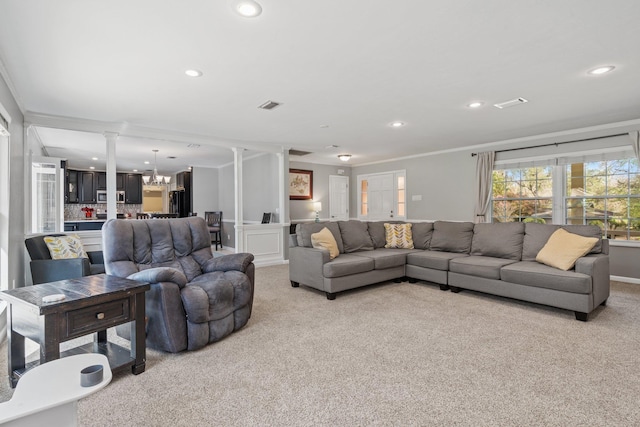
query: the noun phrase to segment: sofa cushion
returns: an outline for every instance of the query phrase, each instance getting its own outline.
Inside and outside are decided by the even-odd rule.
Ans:
[[[521,260],[525,226],[522,222],[513,222],[511,223],[487,223],[475,224],[470,255],[486,256],[516,260]]]
[[[536,261],[565,271],[573,268],[578,258],[586,255],[600,239],[596,237],[585,237],[570,233],[563,229],[557,229],[550,237],[546,244],[538,253],[536,257]]]
[[[344,246],[344,252],[349,253],[361,250],[373,250],[374,248],[373,244],[368,231],[368,226],[366,222],[355,220],[348,221],[338,221],[338,224]]]
[[[418,223],[412,223],[412,233],[414,248],[419,249],[429,249],[433,233],[433,222],[420,222]]]
[[[352,254],[344,254],[323,265],[323,276],[327,278],[333,278],[346,276],[359,273],[367,272],[373,270],[375,266],[374,260],[371,258],[359,256]]]
[[[344,247],[341,236],[340,230],[337,223],[333,222],[320,222],[318,223],[302,223],[297,225],[296,229],[297,245],[305,247],[312,247],[311,234],[317,233],[325,227],[329,229],[337,243],[339,252],[344,254]]]
[[[372,242],[375,249],[380,248],[384,248],[386,241],[386,237],[384,225],[385,223],[400,224],[404,222],[398,221],[368,221],[367,224],[369,234]]]
[[[374,268],[377,270],[401,266],[405,265],[407,253],[411,253],[407,250],[395,249],[386,249],[383,248],[372,251],[361,251],[352,253],[352,255],[364,257],[374,260]]]
[[[336,258],[339,254],[337,243],[333,235],[328,228],[325,227],[320,231],[311,235],[311,239],[313,248],[317,248],[326,249],[329,251],[330,259]]]
[[[422,251],[418,252],[413,252],[407,255],[407,264],[428,268],[447,271],[449,268],[449,261],[456,258],[467,257],[468,254],[434,251]]]
[[[501,271],[501,279],[507,282],[524,285],[557,290],[567,292],[583,294],[588,294],[592,292],[592,280],[591,276],[573,271],[566,271],[544,265],[534,261],[521,261],[503,267]]]
[[[434,225],[434,229],[430,245],[430,250],[451,252],[458,253],[468,253],[470,252],[473,235],[474,224],[470,222],[435,221]]]
[[[412,224],[409,223],[399,224],[384,223],[386,239],[385,248],[413,249],[414,247],[412,236]]]
[[[502,267],[517,262],[516,260],[495,257],[483,256],[470,256],[450,260],[449,265],[449,271],[468,275],[498,280],[501,278],[500,271]]]
[[[559,225],[547,224],[525,223],[525,232],[523,246],[522,261],[535,261],[537,254],[547,242],[549,238],[557,229],[562,228],[571,233],[577,234],[586,237],[598,237],[599,240],[589,253],[602,253],[602,244],[601,240],[602,235],[602,231],[598,226],[592,225]]]

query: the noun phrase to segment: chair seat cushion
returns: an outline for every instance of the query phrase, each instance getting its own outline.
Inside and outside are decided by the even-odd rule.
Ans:
[[[358,256],[353,254],[342,254],[324,265],[323,266],[323,276],[327,278],[333,278],[371,271],[375,268],[375,264],[372,258]]]
[[[436,251],[421,251],[417,252],[414,252],[407,255],[407,264],[433,269],[447,271],[449,268],[449,260],[459,258],[468,257],[468,254]]]
[[[501,279],[507,282],[574,293],[587,294],[592,293],[592,280],[590,276],[585,274],[562,270],[552,267],[544,265],[534,261],[523,261],[511,264],[502,268],[501,273]]]
[[[470,257],[459,258],[450,260],[449,267],[449,271],[457,273],[498,280],[501,278],[501,268],[507,265],[517,262],[517,261],[508,259],[484,256],[468,256]]]

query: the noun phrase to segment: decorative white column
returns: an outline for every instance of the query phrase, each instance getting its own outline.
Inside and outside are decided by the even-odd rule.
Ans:
[[[119,135],[118,133],[110,132],[104,132],[104,136],[106,140],[106,155],[107,159],[106,164],[107,204],[107,219],[117,218],[116,189],[117,191],[116,174],[116,142]]]
[[[237,147],[232,148],[234,155],[234,175],[235,197],[235,247],[236,253],[240,252],[244,252],[244,232],[243,225],[244,221],[243,216],[243,155],[244,149]]]
[[[290,223],[289,212],[289,181],[288,177],[289,163],[289,149],[285,147],[282,147],[281,152],[277,153],[279,172],[279,213],[278,218],[280,224],[287,225]],[[285,233],[288,234],[288,229]]]

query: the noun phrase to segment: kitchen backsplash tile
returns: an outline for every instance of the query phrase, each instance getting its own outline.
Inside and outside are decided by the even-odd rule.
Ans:
[[[65,221],[84,219],[86,218],[85,213],[82,208],[86,207],[94,209],[93,213],[93,218],[97,218],[96,215],[106,213],[107,209],[107,204],[64,204],[64,217]],[[137,212],[142,212],[142,204],[116,204],[117,213],[124,214],[129,214],[130,216],[135,218]]]

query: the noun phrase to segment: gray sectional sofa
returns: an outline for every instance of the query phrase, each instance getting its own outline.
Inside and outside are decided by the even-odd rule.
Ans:
[[[421,280],[438,284],[442,290],[449,290],[458,293],[462,288],[575,311],[576,320],[587,321],[590,312],[600,305],[605,305],[610,289],[608,243],[597,226],[579,225],[551,225],[532,223],[505,223],[479,224],[444,221],[412,223],[414,249],[397,249],[385,248],[385,235],[384,222],[351,221],[298,224],[295,235],[290,239],[289,266],[291,286],[296,287],[302,284],[325,292],[328,299],[333,300],[338,292],[389,280],[400,281],[406,279],[413,283]],[[536,256],[557,228],[586,237],[598,237],[598,242],[589,254],[578,259],[573,269],[566,271],[536,262]],[[331,261],[328,250],[312,248],[311,236],[325,227],[330,230],[337,243],[340,255]]]

